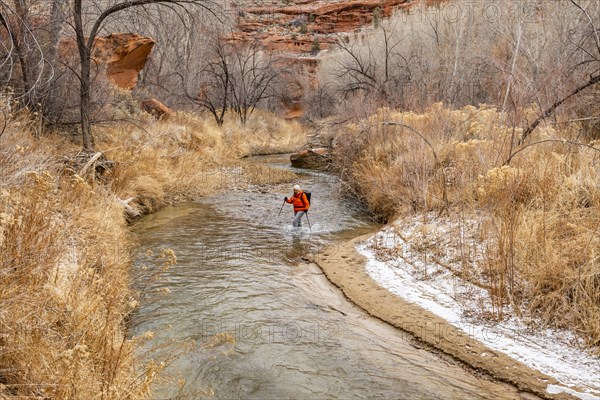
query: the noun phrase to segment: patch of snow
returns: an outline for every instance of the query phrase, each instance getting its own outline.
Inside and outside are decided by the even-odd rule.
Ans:
[[[557,379],[563,386],[548,385],[548,393],[555,393],[559,390],[584,399],[600,399],[600,358],[580,349],[573,347],[572,343],[576,342],[575,336],[568,332],[548,329],[534,332],[523,321],[511,314],[510,309],[503,309],[504,319],[500,322],[489,322],[475,318],[473,314],[493,312],[489,306],[489,295],[486,290],[456,276],[448,267],[456,271],[461,265],[455,265],[458,256],[444,253],[450,246],[444,248],[444,244],[432,239],[431,228],[451,242],[460,236],[462,252],[470,251],[470,262],[480,261],[485,243],[478,243],[475,237],[470,237],[462,231],[463,227],[439,218],[434,228],[415,219],[409,223],[397,224],[384,229],[356,248],[368,260],[366,267],[368,273],[377,283],[391,292],[436,314],[463,331],[468,339],[478,340],[493,350],[502,352],[541,372]],[[414,241],[419,246],[430,246],[436,254],[430,255],[422,249],[414,249]],[[574,391],[571,387],[583,388],[584,393]],[[476,221],[464,221],[460,224],[477,224]],[[492,355],[484,353],[484,357]]]
[[[548,393],[553,394],[567,393],[580,399],[585,400],[595,400],[599,398],[597,397],[589,394],[577,392],[571,389],[565,387],[554,385],[548,385],[547,390]]]

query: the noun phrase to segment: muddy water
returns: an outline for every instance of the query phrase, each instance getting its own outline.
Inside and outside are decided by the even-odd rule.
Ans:
[[[147,293],[168,287],[170,294],[164,297],[148,296],[134,321],[135,333],[154,331],[155,338],[150,343],[156,349],[143,356],[149,358],[164,355],[166,349],[183,353],[166,369],[172,380],[157,385],[155,399],[171,398],[184,393],[188,398],[291,399],[377,398],[384,399],[476,399],[519,398],[517,390],[476,376],[453,363],[415,346],[409,337],[386,324],[372,318],[346,301],[336,288],[332,287],[317,267],[302,260],[303,255],[317,252],[322,246],[364,233],[372,228],[363,216],[338,197],[335,178],[321,173],[305,174],[301,175],[301,185],[313,191],[313,204],[310,215],[311,230],[305,220],[301,232],[291,231],[291,206],[286,206],[278,218],[283,197],[291,191],[286,187],[274,186],[266,193],[235,192],[168,208],[141,221],[135,229],[140,245],[139,265],[153,262],[146,254],[149,249],[158,254],[160,248],[172,248],[177,255],[177,263],[159,280],[153,283]],[[195,349],[186,349],[183,344],[190,340],[196,343]],[[280,157],[259,162],[281,162]]]

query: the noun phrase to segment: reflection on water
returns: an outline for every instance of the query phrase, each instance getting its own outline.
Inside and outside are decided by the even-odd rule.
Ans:
[[[302,184],[314,193],[310,214],[311,224],[294,233],[291,229],[292,210],[288,207],[277,217],[283,199],[291,190],[286,187],[273,187],[270,193],[237,192],[205,199],[201,202],[171,207],[147,217],[136,226],[140,248],[138,266],[154,262],[145,251],[171,247],[177,255],[178,261],[163,278],[151,285],[150,292],[170,288],[170,296],[144,301],[134,323],[136,334],[148,331],[154,332],[153,346],[184,349],[185,340],[195,341],[195,349],[187,350],[167,369],[174,380],[157,386],[157,398],[168,398],[184,392],[192,399],[201,398],[280,399],[331,398],[432,399],[519,398],[512,388],[481,379],[432,354],[414,347],[411,338],[381,322],[373,319],[349,303],[330,285],[316,266],[302,262],[302,257],[338,240],[360,234],[373,228],[349,205],[344,203],[336,194],[334,178],[323,174],[303,175]]]

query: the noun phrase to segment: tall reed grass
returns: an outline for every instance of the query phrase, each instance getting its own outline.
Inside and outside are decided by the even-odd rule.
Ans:
[[[580,133],[580,127],[573,124],[559,131],[550,125],[539,128],[529,142],[541,142],[525,148],[507,163],[510,155],[517,151],[515,140],[522,132],[505,124],[506,116],[492,107],[480,106],[452,110],[436,104],[421,114],[382,109],[369,118],[347,127],[336,139],[336,164],[347,186],[347,192],[364,202],[384,222],[402,215],[436,210],[458,220],[468,214],[483,219],[479,235],[489,245],[481,263],[463,263],[474,270],[469,275],[479,277],[481,285],[488,288],[497,313],[496,317],[502,318],[503,305],[510,305],[518,312],[533,316],[543,326],[568,328],[596,349],[600,344],[600,155],[600,143],[592,141],[579,146],[571,144]],[[533,110],[520,110],[526,115]]]
[[[258,167],[238,161],[241,156],[264,151],[288,151],[300,146],[305,134],[293,123],[282,122],[266,114],[261,115],[247,128],[231,125],[222,130],[194,114],[177,114],[168,121],[156,122],[144,116],[133,124],[120,123],[96,128],[97,146],[115,165],[101,176],[75,162],[80,146],[64,135],[39,136],[35,119],[26,113],[11,114],[7,99],[3,99],[7,127],[0,138],[0,341],[0,398],[105,399],[139,399],[148,397],[153,380],[165,365],[158,362],[143,365],[136,355],[136,348],[150,337],[130,338],[125,323],[138,304],[138,294],[132,290],[131,262],[133,247],[128,229],[126,211],[129,218],[155,210],[167,202],[256,184],[267,184]],[[293,173],[269,173],[272,182],[292,181]]]

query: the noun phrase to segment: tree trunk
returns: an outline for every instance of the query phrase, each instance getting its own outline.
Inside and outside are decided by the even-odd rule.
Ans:
[[[92,152],[94,149],[94,141],[91,130],[90,116],[91,110],[90,103],[91,105],[90,92],[90,56],[81,57],[81,74],[80,97],[81,103],[80,107],[81,117],[81,124],[83,144],[83,150]]]
[[[92,152],[94,149],[94,142],[91,130],[90,117],[91,108],[90,107],[90,87],[91,51],[86,43],[83,30],[81,0],[74,0],[74,15],[76,36],[81,67],[80,80],[80,102],[81,126],[83,146],[84,151]]]
[[[50,30],[49,45],[46,58],[51,66],[55,65],[60,40],[60,36],[64,22],[61,16],[65,0],[53,0],[52,5]]]
[[[510,94],[512,82],[514,78],[514,73],[519,53],[520,49],[522,34],[522,27],[523,26],[519,25],[517,35],[517,41],[514,52],[513,57],[512,64],[505,94],[502,107],[502,111],[506,113],[506,105]]]
[[[35,105],[34,97],[32,91],[32,87],[30,78],[29,61],[27,55],[27,51],[24,46],[26,40],[26,36],[33,28],[30,21],[29,14],[29,5],[23,0],[16,0],[14,3],[17,16],[20,20],[19,27],[15,44],[18,57],[21,68],[23,89],[23,94],[27,106]]]
[[[26,54],[21,45],[21,41],[26,30],[22,25],[17,26],[18,24],[13,27],[10,23],[9,18],[2,13],[0,13],[0,23],[6,29],[18,59],[21,72],[21,80],[22,90],[20,95],[27,99],[24,103],[27,107],[31,103],[29,98],[31,90],[28,77],[29,75]],[[26,22],[21,21],[21,25]]]

